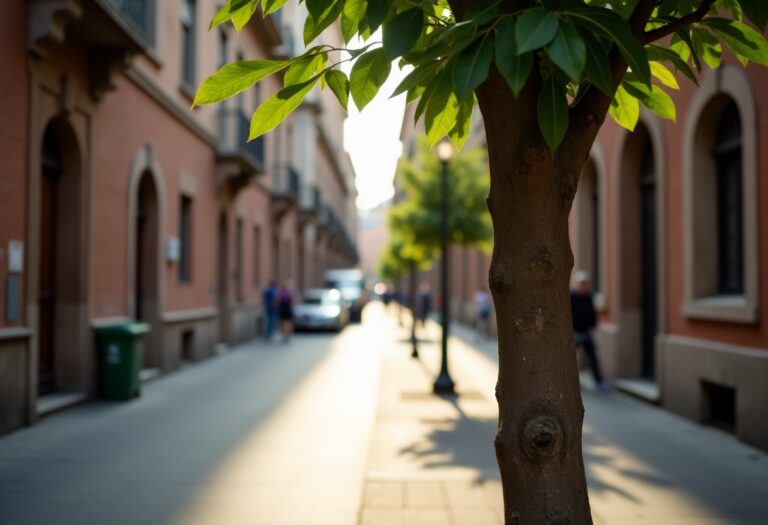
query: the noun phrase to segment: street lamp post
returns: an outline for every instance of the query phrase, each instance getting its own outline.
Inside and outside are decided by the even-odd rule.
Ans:
[[[438,394],[455,394],[455,384],[448,371],[448,356],[447,352],[450,323],[449,308],[449,282],[448,221],[448,202],[449,198],[448,185],[449,164],[453,155],[453,145],[445,138],[437,146],[437,152],[441,165],[441,190],[442,194],[441,213],[441,246],[442,258],[441,262],[442,314],[441,369],[433,385],[433,393]]]

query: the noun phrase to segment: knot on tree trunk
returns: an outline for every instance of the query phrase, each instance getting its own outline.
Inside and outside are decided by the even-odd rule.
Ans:
[[[551,282],[554,277],[554,271],[555,267],[554,262],[554,258],[550,250],[546,246],[542,246],[537,251],[533,257],[532,263],[531,265],[536,274],[545,282]]]
[[[538,415],[527,420],[523,427],[522,434],[522,448],[528,458],[533,462],[539,462],[551,459],[559,454],[564,444],[565,436],[562,426],[557,418],[551,415]]]

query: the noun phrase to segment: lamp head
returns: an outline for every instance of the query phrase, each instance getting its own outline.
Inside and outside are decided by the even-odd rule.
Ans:
[[[443,139],[438,143],[436,147],[437,151],[437,155],[440,161],[444,163],[448,162],[452,159],[454,152],[454,148],[451,142],[447,139]]]

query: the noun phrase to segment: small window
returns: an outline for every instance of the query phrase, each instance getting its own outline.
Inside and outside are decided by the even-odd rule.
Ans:
[[[195,0],[182,0],[181,19],[181,63],[182,83],[189,87],[195,87],[195,39],[196,17]]]
[[[219,34],[219,66],[220,68],[227,64],[228,60],[228,36],[226,32],[222,30]]]
[[[253,232],[253,287],[259,287],[261,282],[261,229],[259,226],[255,226]]]
[[[192,239],[192,199],[187,196],[181,196],[180,207],[179,238],[179,281],[187,283],[191,281],[191,259],[192,249],[191,245]]]
[[[235,243],[235,276],[236,294],[239,301],[243,301],[243,220],[239,217],[236,222]]]
[[[734,433],[737,424],[736,417],[736,390],[727,386],[705,381],[702,382],[704,402],[704,422],[727,432]]]
[[[732,101],[724,111],[717,129],[716,143],[713,149],[717,176],[717,211],[718,223],[717,227],[718,273],[718,292],[722,295],[736,295],[744,293],[744,266],[743,219],[741,126],[738,110]]]
[[[190,362],[194,360],[194,330],[184,330],[181,334],[181,357],[182,361],[186,362]]]

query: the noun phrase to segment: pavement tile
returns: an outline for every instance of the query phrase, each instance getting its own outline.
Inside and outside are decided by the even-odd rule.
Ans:
[[[409,508],[404,511],[405,520],[405,525],[451,525],[449,515],[447,510],[443,508],[424,509]]]
[[[361,520],[361,525],[405,525],[405,518],[403,509],[383,508],[373,508],[367,507],[363,509]]]
[[[406,506],[411,507],[440,507],[446,504],[445,498],[443,494],[443,489],[439,481],[406,481]]]
[[[453,480],[444,482],[444,486],[447,494],[448,502],[451,507],[480,507],[487,506],[487,499],[482,484],[472,480],[461,481]]]
[[[453,525],[502,525],[502,520],[497,513],[487,508],[480,507],[476,508],[468,507],[451,508],[451,516],[453,521]]]
[[[399,508],[403,506],[404,483],[399,481],[371,481],[366,482],[366,488],[364,498],[364,503],[366,507],[388,507]]]

